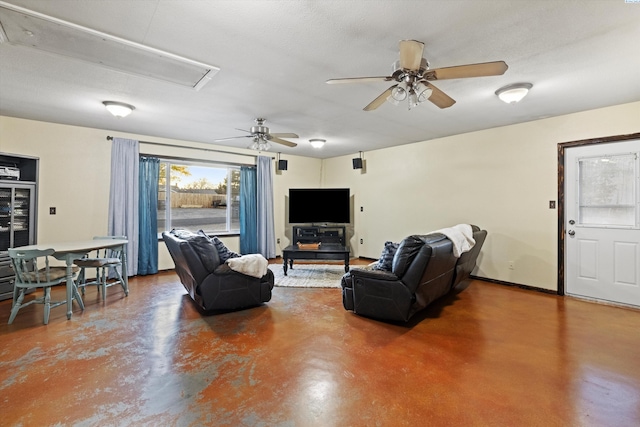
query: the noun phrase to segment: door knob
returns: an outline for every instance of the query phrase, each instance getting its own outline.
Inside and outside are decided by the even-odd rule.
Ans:
[[[575,235],[575,231],[573,230],[569,230],[568,233],[570,236],[574,236]]]

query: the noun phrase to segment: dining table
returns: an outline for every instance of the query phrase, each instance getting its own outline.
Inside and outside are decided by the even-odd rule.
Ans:
[[[73,269],[74,261],[95,250],[106,248],[116,250],[120,250],[122,265],[122,274],[125,289],[128,294],[127,254],[128,239],[97,238],[95,239],[47,243],[41,243],[25,246],[21,246],[20,249],[29,250],[41,250],[54,249],[53,257],[66,262],[66,290],[67,312],[67,318],[71,320],[72,314],[73,291],[75,284],[73,277]],[[78,292],[76,293],[78,305],[84,311],[84,304]]]

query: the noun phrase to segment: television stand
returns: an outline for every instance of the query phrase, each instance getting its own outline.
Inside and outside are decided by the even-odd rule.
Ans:
[[[293,268],[293,264],[294,260],[344,260],[345,272],[349,272],[349,260],[350,250],[345,244],[345,226],[293,226],[293,238],[294,244],[287,247],[283,250],[283,263],[284,275],[287,275],[288,268]],[[304,249],[298,246],[298,243],[304,244],[319,243],[319,247],[312,249]]]
[[[328,244],[326,243],[339,244],[345,246],[346,239],[345,238],[345,226],[337,226],[321,225],[315,226],[293,226],[293,244],[302,243],[315,243]]]

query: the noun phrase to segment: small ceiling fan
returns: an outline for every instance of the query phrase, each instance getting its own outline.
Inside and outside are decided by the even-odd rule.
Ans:
[[[297,147],[296,143],[281,138],[298,138],[298,135],[294,133],[271,133],[268,127],[263,125],[266,119],[262,118],[256,118],[255,121],[257,125],[251,127],[249,131],[243,129],[235,128],[238,130],[249,133],[249,135],[245,135],[226,138],[214,140],[214,142],[218,142],[240,138],[253,138],[253,143],[248,148],[256,150],[261,150],[266,151],[271,147],[270,142],[278,143],[290,147]]]
[[[428,100],[440,108],[447,108],[453,105],[456,101],[429,82],[431,81],[464,78],[501,75],[505,73],[508,67],[504,61],[500,61],[456,66],[430,70],[428,61],[423,57],[424,43],[413,40],[402,40],[399,44],[399,60],[394,62],[391,76],[346,78],[326,80],[328,84],[354,83],[381,81],[393,81],[397,82],[376,98],[363,109],[367,111],[375,110],[387,101],[397,105],[401,101],[408,99],[410,109]]]

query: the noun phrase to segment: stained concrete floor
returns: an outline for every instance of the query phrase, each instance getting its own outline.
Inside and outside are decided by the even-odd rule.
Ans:
[[[7,325],[11,301],[0,301],[0,426],[472,426],[640,426],[640,312],[476,281],[462,291],[437,302],[407,325],[394,325],[360,317],[342,309],[340,289],[275,288],[271,302],[256,308],[218,315],[199,314],[172,271],[156,275],[130,279],[130,297],[124,297],[121,289],[110,288],[104,304],[92,288],[86,292],[84,313],[76,307],[72,319],[67,321],[63,306],[52,310],[49,326],[42,324],[42,305],[33,305],[20,311],[13,325]]]

